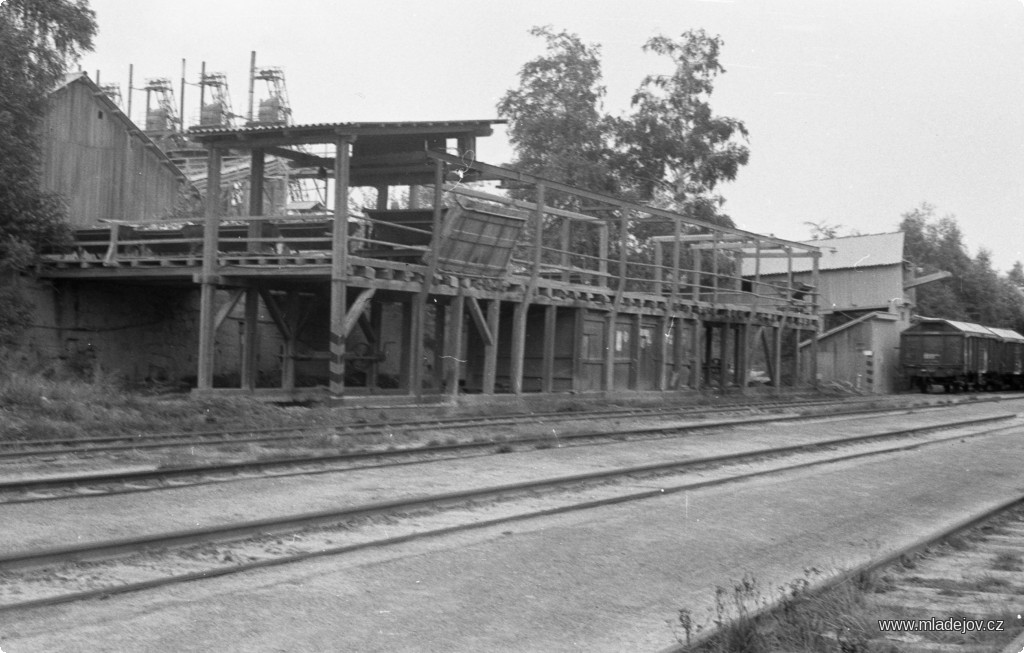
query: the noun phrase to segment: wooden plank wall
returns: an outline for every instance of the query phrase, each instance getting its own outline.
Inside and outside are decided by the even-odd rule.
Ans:
[[[68,217],[73,226],[93,225],[100,219],[138,220],[164,218],[174,205],[181,181],[147,142],[131,134],[127,124],[94,96],[92,90],[84,83],[73,82],[51,95],[43,125],[43,188],[63,194],[68,204]]]

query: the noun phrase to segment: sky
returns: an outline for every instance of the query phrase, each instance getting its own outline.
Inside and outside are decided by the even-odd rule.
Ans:
[[[694,27],[722,36],[725,74],[718,78],[711,103],[716,113],[744,121],[750,132],[751,159],[735,180],[721,187],[726,211],[741,228],[795,240],[811,238],[810,222],[840,227],[840,234],[896,231],[901,215],[927,202],[957,219],[972,256],[982,247],[992,251],[994,268],[1005,271],[1024,254],[1024,0],[683,0],[579,1],[347,0],[177,0],[172,3],[132,0],[90,0],[100,25],[94,51],[81,59],[81,67],[103,83],[119,83],[126,94],[131,63],[136,89],[153,77],[171,78],[177,91],[186,59],[186,121],[198,116],[200,66],[227,74],[235,113],[247,111],[250,51],[257,51],[257,65],[284,69],[295,123],[496,119],[496,104],[507,90],[516,86],[521,65],[543,52],[543,41],[527,33],[533,25],[549,25],[576,33],[586,42],[600,45],[606,89],[605,110],[615,115],[628,111],[630,96],[647,73],[669,72],[667,60],[642,52],[642,44],[655,35],[676,36]],[[500,165],[513,158],[502,128],[478,142],[479,160]],[[146,94],[135,91],[132,117],[140,123]]]

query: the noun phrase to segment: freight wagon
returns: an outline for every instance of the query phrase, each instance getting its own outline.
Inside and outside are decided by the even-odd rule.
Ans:
[[[933,385],[941,385],[946,392],[1021,387],[1022,369],[1024,362],[1024,337],[1012,330],[991,328],[971,323],[935,318],[921,318],[918,323],[901,333],[900,359],[901,371],[908,384],[926,393]]]

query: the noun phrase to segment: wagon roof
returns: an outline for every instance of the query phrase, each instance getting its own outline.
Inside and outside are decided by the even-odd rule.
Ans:
[[[1014,330],[990,327],[988,329],[997,335],[1005,341],[1020,342],[1024,342],[1024,336]]]
[[[931,318],[923,317],[919,319],[919,324],[944,324],[964,333],[993,337],[1001,337],[989,328],[977,324],[939,318]]]

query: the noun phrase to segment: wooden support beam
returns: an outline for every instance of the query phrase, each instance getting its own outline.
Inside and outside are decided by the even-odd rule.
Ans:
[[[658,367],[656,386],[658,390],[664,391],[668,389],[669,366],[670,352],[669,346],[670,334],[674,320],[671,312],[668,312],[659,319],[659,333],[655,343],[651,343],[651,347],[656,346],[658,354],[656,358]]]
[[[615,388],[615,357],[617,318],[617,313],[613,311],[606,316],[605,352],[603,389],[607,392],[612,392]]]
[[[376,288],[367,288],[362,291],[353,303],[347,310],[340,329],[337,333],[339,333],[342,339],[347,338],[362,316],[369,305],[376,292]]]
[[[522,183],[544,184],[551,190],[564,192],[583,199],[588,199],[606,205],[640,213],[659,218],[671,220],[680,217],[679,214],[662,209],[641,205],[591,191],[586,190],[519,171],[512,170],[473,160],[469,167],[494,178],[507,179]],[[706,228],[721,234],[731,234],[752,239],[759,238],[767,242],[796,247],[810,251],[816,250],[816,247],[794,241],[790,241],[733,228],[728,228],[709,222],[686,217],[687,224]],[[466,162],[459,156],[437,151],[427,151],[427,158],[465,166]]]
[[[813,326],[809,366],[810,380],[812,386],[816,391],[819,387],[818,376],[818,362],[820,322],[816,319]],[[811,284],[814,289],[810,298],[813,302],[812,307],[812,314],[817,319],[820,314],[820,295],[818,290],[820,286],[819,267],[819,257],[814,257],[812,265],[812,279]]]
[[[211,145],[208,150],[207,178],[208,180],[205,213],[202,272],[200,276],[201,282],[199,336],[199,349],[197,357],[197,390],[202,391],[213,389],[213,380],[216,331],[214,305],[216,288],[218,221],[220,196],[221,151]]]
[[[214,332],[218,332],[224,322],[238,303],[245,291],[242,289],[233,289],[230,292],[228,301],[220,307],[217,311],[214,322]]]
[[[545,315],[543,339],[541,392],[548,393],[553,392],[553,381],[557,320],[557,307],[554,305],[549,305],[545,307]]]
[[[490,337],[489,341],[485,340],[482,390],[483,394],[494,394],[495,390],[497,365],[498,342],[500,323],[500,300],[492,300],[488,303],[487,312],[487,325]],[[476,298],[471,298],[474,302]]]
[[[702,319],[698,315],[695,319],[692,327],[693,331],[693,335],[691,341],[691,356],[692,360],[691,379],[690,384],[693,390],[698,391],[702,389],[703,371],[703,367],[704,363],[702,359],[703,345],[702,341],[704,328]]]
[[[401,338],[402,346],[400,362],[400,377],[399,386],[409,394],[421,394],[421,383],[420,366],[421,347],[416,346],[414,322],[419,308],[419,302],[418,297],[414,297],[402,304],[402,313]]]
[[[445,388],[448,395],[455,396],[459,394],[459,383],[461,375],[465,308],[465,296],[463,288],[460,284],[458,294],[452,299],[448,313],[445,361]]]
[[[259,308],[259,292],[257,288],[247,288],[245,292],[245,316],[242,349],[242,362],[240,376],[241,388],[252,392],[256,387],[258,342],[259,334],[258,324]]]
[[[470,315],[476,327],[481,338],[486,346],[495,345],[495,340],[484,314],[476,297],[472,296],[466,298]]]
[[[662,295],[663,285],[663,248],[661,242],[654,242],[654,249],[653,288],[653,294],[658,295]]]
[[[260,288],[259,293],[266,306],[271,317],[278,329],[280,333],[285,340],[292,339],[295,335],[285,313],[280,306],[276,298],[268,290]]]
[[[332,396],[341,397],[345,390],[345,329],[347,304],[348,252],[348,208],[351,136],[339,136],[335,142],[336,153],[334,171],[334,227],[332,231],[332,257],[330,291],[330,328],[329,391]]]
[[[515,302],[513,314],[511,349],[510,356],[510,389],[515,394],[521,394],[523,390],[523,381],[526,327],[529,302],[525,301]]]
[[[263,216],[264,175],[265,171],[265,158],[264,151],[260,149],[254,149],[251,153],[249,186],[249,214],[253,216]],[[256,221],[251,221],[248,225],[247,232],[248,242],[247,249],[251,252],[256,252],[262,249],[262,244],[260,240],[264,235],[263,223]]]
[[[724,393],[728,386],[729,375],[728,371],[730,360],[730,349],[732,334],[731,322],[726,322],[720,326],[719,372],[719,388]]]
[[[784,335],[786,318],[784,317],[775,329],[774,366],[775,373],[773,377],[773,384],[777,394],[781,394],[782,358],[782,344],[784,340]]]

